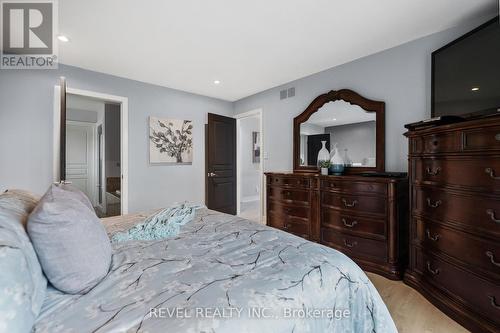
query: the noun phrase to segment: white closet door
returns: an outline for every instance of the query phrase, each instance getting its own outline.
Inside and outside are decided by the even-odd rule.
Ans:
[[[93,205],[95,206],[95,194],[96,184],[94,180],[95,156],[94,125],[85,123],[68,122],[66,128],[66,180],[71,182],[88,196]]]

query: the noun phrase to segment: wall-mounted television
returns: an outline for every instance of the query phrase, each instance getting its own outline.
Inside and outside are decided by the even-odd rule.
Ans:
[[[460,116],[465,118],[500,113],[500,26],[498,16],[463,36],[432,53],[432,117],[447,116]]]

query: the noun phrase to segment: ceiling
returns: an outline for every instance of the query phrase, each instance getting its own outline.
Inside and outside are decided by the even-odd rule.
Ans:
[[[354,1],[326,0],[245,0],[151,0],[147,1],[127,0],[61,0],[59,4],[59,31],[70,38],[70,43],[60,43],[60,59],[62,63],[118,76],[227,100],[234,101],[253,94],[326,69],[457,25],[471,19],[497,11],[498,0],[424,0],[412,1],[390,0],[358,0]],[[221,80],[219,85],[213,84],[214,80]]]

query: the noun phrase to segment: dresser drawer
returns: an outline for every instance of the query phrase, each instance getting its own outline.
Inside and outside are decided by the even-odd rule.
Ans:
[[[416,187],[414,190],[413,206],[415,210],[414,212],[423,216],[434,220],[450,222],[456,224],[460,227],[472,232],[480,232],[489,236],[500,238],[500,198],[490,197],[482,197],[478,195],[468,195],[443,191],[436,189],[420,187]]]
[[[291,216],[299,218],[308,219],[309,217],[309,207],[301,206],[284,205],[284,204],[274,201],[268,201],[268,210],[271,214],[275,214],[283,216]]]
[[[434,159],[426,158],[412,160],[415,165],[415,175],[413,181],[422,182],[432,182],[438,184],[445,184],[468,187],[477,190],[491,192],[500,192],[500,157],[483,158],[459,159]]]
[[[386,215],[386,198],[384,197],[361,195],[349,195],[337,193],[329,192],[322,192],[321,204],[329,206],[338,208],[344,210],[353,212],[368,213]]]
[[[417,264],[425,279],[438,288],[445,291],[449,296],[455,299],[464,300],[465,305],[471,310],[489,318],[500,325],[500,288],[498,284],[494,284],[443,260],[431,254],[423,253],[417,250]]]
[[[481,238],[448,228],[443,227],[438,224],[422,220],[414,220],[417,240],[422,246],[435,252],[442,252],[464,263],[465,266],[472,266],[479,269],[486,275],[500,282],[500,243],[487,241]]]
[[[387,260],[387,246],[385,242],[349,235],[338,232],[336,229],[325,227],[321,227],[321,241],[327,245],[340,250],[348,256],[361,257],[369,257],[381,261]]]
[[[337,210],[331,209],[327,207],[322,207],[321,210],[322,215],[321,220],[321,225],[333,229],[343,232],[366,237],[373,237],[383,239],[385,239],[386,231],[386,225],[385,220],[380,220],[369,218],[365,218],[349,214],[345,214]]]
[[[422,143],[421,147],[422,149],[421,153],[428,154],[437,153],[454,152],[459,151],[461,147],[460,142],[460,136],[455,132],[447,133],[431,135],[427,135],[422,137]]]
[[[267,225],[275,228],[282,229],[284,228],[285,222],[285,217],[281,214],[278,212],[268,210],[267,215]]]
[[[267,225],[276,228],[280,229],[284,231],[289,232],[301,237],[305,238],[309,238],[310,233],[310,229],[309,222],[303,218],[290,215],[286,215],[279,211],[269,211],[267,217]]]
[[[290,189],[286,188],[270,186],[268,188],[268,199],[273,200],[280,201],[286,203],[305,205],[308,205],[310,201],[309,195],[309,191],[305,190]]]
[[[293,187],[306,188],[310,188],[311,182],[309,178],[303,177],[290,177],[278,175],[269,175],[267,179],[267,185],[288,186]]]
[[[285,219],[285,223],[283,229],[283,230],[304,238],[308,238],[310,233],[309,226],[309,224],[302,221],[298,219],[291,217],[289,217]]]
[[[490,127],[477,129],[467,130],[463,131],[463,148],[465,151],[472,150],[500,150],[500,126],[496,126],[494,127]]]
[[[321,189],[326,190],[344,192],[353,194],[358,193],[365,193],[385,195],[387,194],[387,185],[382,183],[368,182],[362,182],[350,181],[348,182],[335,179],[321,179]]]

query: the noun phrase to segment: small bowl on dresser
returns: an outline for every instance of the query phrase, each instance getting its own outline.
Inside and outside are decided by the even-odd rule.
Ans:
[[[332,164],[329,168],[329,173],[332,175],[342,175],[344,171],[345,167],[344,164]]]

